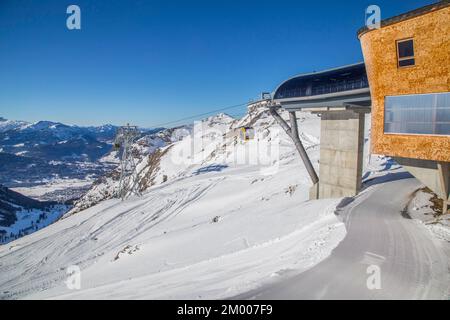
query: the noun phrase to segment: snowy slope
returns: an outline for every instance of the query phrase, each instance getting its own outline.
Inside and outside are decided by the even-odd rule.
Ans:
[[[54,202],[43,202],[32,199],[25,196],[0,185],[0,245],[14,240],[25,235],[30,234],[49,225],[59,219],[70,207]]]
[[[83,199],[86,210],[77,211],[44,229],[0,248],[0,298],[84,298],[88,299],[109,298],[194,298],[226,298],[278,279],[290,272],[300,272],[313,266],[326,257],[345,235],[345,228],[333,213],[339,200],[307,201],[310,181],[291,141],[266,112],[250,109],[250,114],[239,121],[222,114],[204,120],[181,131],[140,160],[139,167],[143,197],[132,196],[123,202],[103,196],[100,190],[114,190],[116,182],[112,179],[101,182],[89,192],[91,196],[98,195],[97,204],[87,198]],[[299,125],[302,138],[314,165],[318,166],[319,117],[300,113]],[[73,265],[81,268],[81,290],[69,290],[65,284],[68,268]],[[255,130],[255,139],[245,142],[235,134],[241,125],[252,125]]]
[[[234,295],[277,278],[289,270],[301,271],[312,266],[328,255],[345,234],[344,226],[333,214],[337,200],[304,202],[307,194],[305,186],[292,189],[299,182],[293,172],[301,172],[301,165],[291,164],[284,167],[277,175],[269,176],[261,175],[258,168],[233,169],[219,173],[207,173],[156,187],[138,199],[132,198],[124,202],[109,200],[54,224],[45,229],[0,248],[0,290],[4,298],[39,297],[85,298],[220,298]],[[78,265],[82,270],[82,290],[72,292],[65,287],[66,269],[71,265]],[[26,265],[21,262],[25,258]]]
[[[183,126],[175,128],[167,129],[144,136],[135,142],[132,147],[132,154],[136,163],[139,163],[138,168],[140,172],[144,169],[148,171],[153,161],[159,159],[160,149],[164,148],[169,145],[181,140],[191,133],[191,126]],[[111,171],[94,182],[92,188],[80,199],[76,202],[74,208],[65,215],[68,216],[90,207],[104,200],[113,198],[117,193],[119,185],[120,171],[118,156],[117,152],[113,151],[107,156],[103,157],[100,161],[106,163],[115,164],[116,169]],[[144,173],[139,174],[143,182],[148,178]],[[149,184],[140,188],[143,189]]]
[[[280,159],[288,157],[292,161],[297,157],[291,141],[265,110],[251,110],[244,118],[237,120],[225,114],[220,114],[205,119],[196,123],[192,126],[184,126],[173,129],[167,129],[158,133],[159,140],[155,140],[154,135],[148,136],[153,139],[147,142],[147,148],[141,146],[145,138],[141,139],[134,146],[134,152],[140,179],[139,184],[141,191],[145,191],[148,187],[207,171],[212,171],[244,164],[259,164],[261,170],[276,170]],[[98,203],[103,200],[113,198],[117,192],[119,184],[119,171],[115,171],[96,182],[94,186],[83,198],[78,201],[68,215],[78,212]],[[317,167],[319,155],[318,149],[320,131],[319,118],[315,115],[299,113],[300,134],[305,147],[311,152],[311,156]],[[255,139],[247,142],[242,141],[232,132],[237,132],[240,126],[253,126],[255,130]],[[301,176],[304,182],[308,181],[307,176]]]

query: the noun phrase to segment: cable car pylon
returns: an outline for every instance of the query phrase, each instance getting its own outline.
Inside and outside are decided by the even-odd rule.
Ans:
[[[118,128],[114,144],[114,149],[118,151],[120,156],[120,165],[121,171],[120,175],[119,188],[117,196],[123,200],[130,195],[142,195],[138,188],[138,172],[137,172],[135,160],[132,153],[132,145],[139,136],[140,134],[137,126],[128,125]]]

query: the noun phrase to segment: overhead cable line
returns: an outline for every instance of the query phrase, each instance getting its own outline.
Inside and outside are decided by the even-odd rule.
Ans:
[[[222,111],[223,111],[236,108],[241,107],[248,104],[249,103],[242,103],[240,104],[234,105],[220,108],[203,113],[175,120],[151,126],[149,129],[155,128],[159,128],[164,127],[170,124],[178,123],[179,122],[188,120],[207,115]]]

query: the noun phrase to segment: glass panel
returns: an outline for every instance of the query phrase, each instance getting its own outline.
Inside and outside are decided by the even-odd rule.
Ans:
[[[399,62],[399,66],[402,67],[415,65],[415,60],[413,57],[412,59],[400,60]]]
[[[436,94],[409,95],[401,96],[389,96],[385,98],[385,133],[425,134],[444,135],[450,135],[450,93],[440,93]]]
[[[410,40],[402,41],[398,42],[398,54],[399,58],[409,57],[413,57],[414,55],[414,48],[413,41],[412,39]]]

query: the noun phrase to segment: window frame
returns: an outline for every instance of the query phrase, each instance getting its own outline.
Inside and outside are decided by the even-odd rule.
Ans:
[[[397,63],[397,67],[400,69],[401,68],[408,68],[416,66],[415,47],[415,42],[413,37],[409,37],[411,38],[399,39],[401,40],[396,40]],[[399,44],[405,42],[409,42],[407,41],[412,41],[413,47],[413,56],[408,56],[400,58]],[[403,61],[407,61],[408,60],[412,60],[415,62],[414,63],[410,65],[402,66],[399,64]]]

